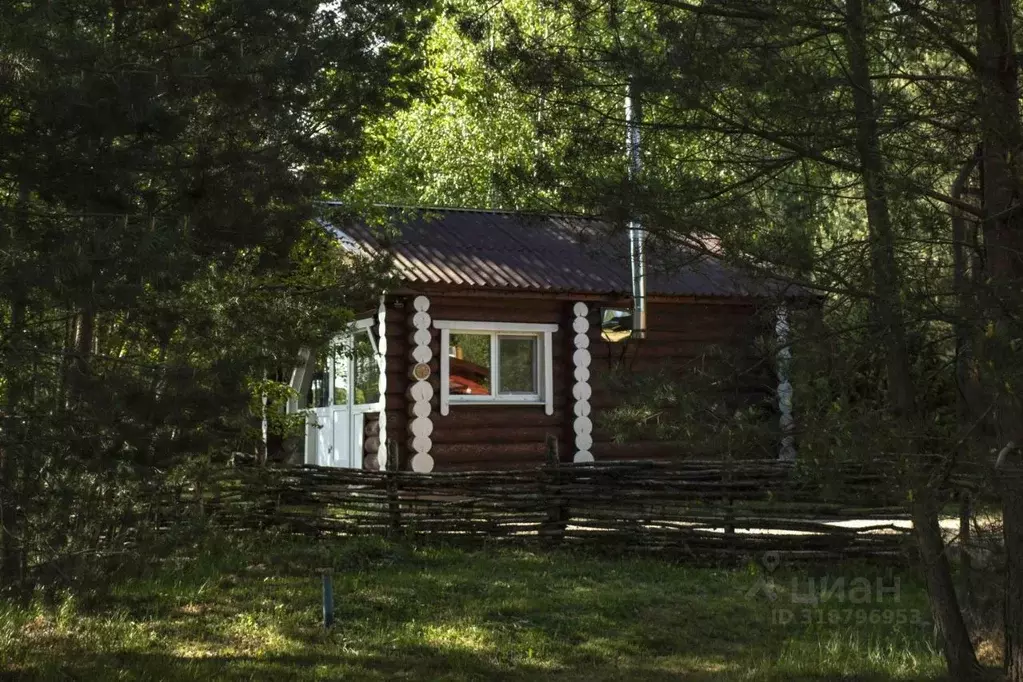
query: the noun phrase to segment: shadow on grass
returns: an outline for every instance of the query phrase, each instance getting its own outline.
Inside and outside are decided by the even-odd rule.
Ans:
[[[747,678],[742,671],[670,671],[639,665],[609,663],[601,672],[564,668],[553,670],[545,667],[524,665],[504,666],[467,652],[443,652],[427,647],[410,647],[397,650],[386,656],[377,654],[341,656],[337,655],[214,656],[199,658],[180,657],[162,653],[121,652],[88,655],[73,661],[56,662],[52,665],[25,671],[0,673],[0,680],[93,680],[100,682],[119,680],[182,682],[198,680],[222,680],[226,682],[258,681],[357,680],[431,680],[486,681],[493,680],[524,681],[550,677],[568,682],[627,680],[641,680],[645,682],[728,682]],[[826,674],[777,677],[792,682],[889,682],[891,678],[883,675],[847,676]],[[910,682],[934,682],[934,677],[898,678]]]
[[[754,578],[749,572],[691,568],[649,559],[598,558],[564,552],[541,553],[513,550],[421,549],[381,542],[348,543],[264,546],[211,561],[170,566],[150,579],[125,586],[102,611],[87,613],[24,647],[23,655],[7,661],[24,667],[1,678],[35,680],[339,680],[559,680],[567,682],[608,682],[612,680],[720,682],[735,680],[827,682],[935,681],[912,673],[935,668],[919,631],[804,630],[772,624],[770,603],[745,596]],[[330,634],[319,628],[319,570],[323,567],[334,571],[337,626]],[[837,660],[826,660],[819,650],[837,644]],[[891,663],[864,660],[879,651],[891,657]],[[903,663],[915,657],[925,664]]]

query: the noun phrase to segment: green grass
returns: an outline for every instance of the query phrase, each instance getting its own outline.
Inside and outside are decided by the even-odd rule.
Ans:
[[[0,677],[53,680],[563,680],[567,681],[884,680],[937,680],[942,666],[926,622],[855,624],[855,610],[919,610],[926,621],[926,598],[910,576],[902,575],[900,599],[862,605],[828,602],[822,612],[810,611],[809,623],[799,622],[803,607],[782,588],[775,600],[746,594],[761,576],[755,568],[732,570],[688,567],[654,559],[597,557],[564,551],[541,552],[495,548],[470,551],[448,548],[413,548],[380,540],[295,542],[263,536],[245,543],[214,541],[195,552],[202,557],[169,560],[145,578],[117,587],[100,608],[84,609],[69,601],[56,610],[0,611]],[[337,625],[328,633],[320,626],[320,567],[334,571]],[[815,577],[874,577],[880,573],[859,564],[818,570]],[[770,576],[783,586],[808,574],[780,569]],[[783,625],[773,613],[778,607],[794,610],[794,621]],[[828,623],[834,613],[850,622]]]

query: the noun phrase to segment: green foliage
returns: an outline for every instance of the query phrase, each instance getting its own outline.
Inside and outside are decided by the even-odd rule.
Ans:
[[[433,27],[425,49],[424,92],[407,111],[376,121],[367,132],[370,146],[365,169],[356,188],[356,195],[373,201],[389,203],[486,207],[517,205],[518,198],[509,196],[511,179],[530,172],[534,159],[534,108],[528,99],[500,82],[485,66],[486,38],[476,43],[459,30],[460,21],[472,16],[471,3],[456,3]],[[529,13],[531,3],[513,3],[518,10]],[[496,32],[490,31],[490,39],[497,39]]]
[[[0,589],[103,587],[103,575],[118,561],[132,561],[122,550],[125,535],[147,511],[143,484],[148,472],[225,459],[234,450],[258,451],[263,392],[270,400],[270,430],[286,434],[294,425],[276,415],[286,393],[268,382],[286,380],[301,348],[322,344],[373,302],[386,280],[387,263],[347,253],[313,221],[315,201],[344,191],[353,181],[367,120],[397,110],[415,88],[418,43],[430,17],[429,2],[321,3],[315,0],[190,1],[160,5],[59,0],[45,3],[8,2],[0,11],[0,342]]]
[[[815,0],[717,5],[654,2],[492,3],[464,0],[453,7],[431,34],[427,59],[432,78],[423,97],[402,117],[385,119],[373,126],[373,162],[359,188],[386,201],[536,208],[597,213],[621,224],[634,215],[659,239],[672,244],[710,235],[718,257],[755,269],[764,268],[828,294],[820,319],[794,327],[800,438],[813,456],[854,459],[865,454],[926,450],[947,453],[966,427],[956,409],[956,329],[976,337],[986,328],[979,308],[963,310],[954,292],[948,189],[964,160],[973,153],[977,112],[967,107],[979,82],[954,45],[973,45],[973,13],[968,3],[947,7],[923,3],[936,25],[909,11],[869,10],[867,43],[894,244],[896,307],[903,318],[920,417],[908,431],[891,408],[887,360],[890,350],[877,299],[878,268],[871,255],[877,238],[867,221],[853,83],[848,71],[844,6]],[[656,390],[640,380],[629,402],[608,423],[623,438],[652,425],[666,437],[693,437],[666,415],[654,395],[700,411],[680,397],[686,388]],[[642,109],[642,171],[634,183],[625,178],[623,98],[628,81]],[[988,339],[991,385],[1010,394],[1021,381],[1008,327]],[[968,248],[977,255],[985,248],[976,235]],[[663,388],[671,379],[649,380]]]
[[[778,435],[772,394],[764,386],[769,379],[763,372],[764,364],[740,356],[726,348],[712,348],[683,367],[641,372],[622,367],[594,381],[602,389],[622,397],[620,405],[607,411],[601,418],[601,425],[615,435],[617,442],[658,440],[678,443],[684,455],[742,459],[775,457]]]

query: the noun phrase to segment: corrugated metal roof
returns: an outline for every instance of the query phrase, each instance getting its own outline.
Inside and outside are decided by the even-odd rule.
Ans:
[[[620,295],[631,295],[631,274],[627,231],[594,218],[446,208],[392,209],[389,227],[375,228],[354,221],[332,226],[349,248],[349,240],[371,254],[392,254],[400,279],[411,285],[444,285],[461,288]],[[804,296],[809,292],[780,282],[752,276],[704,253],[665,244],[652,233],[647,241],[648,267],[647,295],[743,297]]]

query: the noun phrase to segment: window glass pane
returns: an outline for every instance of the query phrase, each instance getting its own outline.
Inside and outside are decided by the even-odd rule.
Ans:
[[[379,402],[379,365],[367,332],[363,331],[355,334],[354,353],[354,360],[355,376],[354,385],[355,393],[353,402],[357,405],[362,405]]]
[[[449,360],[449,395],[491,395],[491,334],[481,334],[451,333],[450,337]]]
[[[317,356],[308,392],[306,397],[307,407],[312,408],[326,407],[329,403],[329,390],[328,378],[329,374],[327,364],[328,356],[326,352],[322,352]]]
[[[499,394],[538,394],[537,374],[538,364],[537,360],[538,338],[531,336],[502,336],[498,338],[500,378]]]
[[[346,339],[335,346],[334,357],[334,370],[333,374],[334,396],[333,404],[336,406],[343,406],[347,405],[348,395],[348,371],[349,355],[351,351],[349,339]]]
[[[624,341],[630,338],[632,334],[632,323],[633,311],[628,309],[606,308],[602,310],[602,320],[601,329],[602,337],[605,341],[614,342],[619,342]]]

